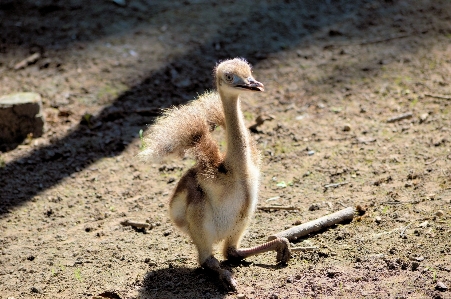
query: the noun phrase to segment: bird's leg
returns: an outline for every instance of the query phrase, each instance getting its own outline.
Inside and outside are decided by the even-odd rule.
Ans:
[[[235,279],[233,277],[232,273],[227,270],[221,268],[218,260],[212,255],[213,249],[213,242],[209,235],[204,232],[198,231],[195,234],[191,233],[191,237],[193,241],[196,246],[198,253],[199,264],[205,269],[209,271],[213,272],[219,276],[219,279],[223,285],[226,290],[236,291],[237,284]]]
[[[240,260],[251,256],[270,251],[277,251],[277,262],[287,263],[291,256],[290,247],[288,239],[284,238],[277,238],[275,239],[260,245],[254,247],[248,248],[236,248],[236,246],[227,246],[226,251],[226,257],[229,259],[238,259]]]
[[[236,291],[237,284],[235,279],[233,277],[232,273],[227,270],[221,268],[220,265],[219,261],[212,255],[206,259],[201,265],[204,269],[210,270],[218,274],[219,276],[220,281],[222,282],[224,286],[227,290]]]

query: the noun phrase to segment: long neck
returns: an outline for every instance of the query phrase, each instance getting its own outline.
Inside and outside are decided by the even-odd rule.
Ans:
[[[221,99],[223,103],[226,127],[226,134],[227,148],[225,160],[227,164],[233,168],[237,174],[243,174],[247,173],[247,165],[251,162],[249,142],[249,135],[245,126],[243,116],[240,107],[240,101],[238,95],[226,95],[220,92]]]

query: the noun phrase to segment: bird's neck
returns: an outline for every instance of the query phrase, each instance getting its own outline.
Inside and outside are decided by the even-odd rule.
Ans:
[[[243,115],[240,106],[240,101],[238,95],[226,95],[220,92],[220,94],[223,104],[225,117],[227,149],[225,159],[228,166],[232,167],[236,174],[246,174],[247,172],[249,163],[251,163],[251,152],[249,144],[249,134],[246,127],[245,127]]]

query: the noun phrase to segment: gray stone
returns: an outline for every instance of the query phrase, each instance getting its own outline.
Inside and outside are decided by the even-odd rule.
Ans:
[[[24,92],[7,95],[0,97],[0,144],[9,144],[20,143],[31,133],[33,137],[41,137],[44,131],[44,118],[42,112],[42,104],[41,97],[39,94],[31,92]]]

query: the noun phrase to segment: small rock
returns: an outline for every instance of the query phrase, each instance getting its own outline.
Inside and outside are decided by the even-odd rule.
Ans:
[[[422,123],[426,121],[429,115],[428,113],[424,113],[420,115],[420,123]]]
[[[312,204],[309,208],[309,211],[313,211],[321,209],[320,208],[320,204],[316,203]]]
[[[236,298],[239,299],[245,299],[246,297],[246,295],[241,293],[239,294],[238,294]]]
[[[444,214],[445,213],[441,210],[439,210],[434,214],[438,217],[442,217]]]
[[[380,216],[376,216],[375,218],[375,222],[378,224],[382,222],[382,218]]]
[[[424,260],[424,257],[423,256],[419,256],[414,259],[419,262],[420,262]]]
[[[269,298],[272,299],[277,299],[280,297],[278,295],[273,293],[274,294],[271,294]]]
[[[39,94],[31,92],[24,92],[7,95],[0,97],[0,144],[21,143],[27,136],[38,137],[42,136],[44,129],[44,118],[42,114],[42,104],[41,97]]]
[[[438,281],[435,288],[440,291],[445,291],[447,290],[447,286],[441,281]]]
[[[343,127],[343,131],[346,132],[352,131],[351,130],[351,126],[349,124],[345,124]]]
[[[144,263],[148,264],[150,266],[155,266],[157,265],[156,262],[153,261],[149,258],[145,258]]]
[[[32,287],[31,290],[32,293],[41,293],[41,292],[38,288],[34,287]]]
[[[310,150],[307,152],[308,156],[311,156],[315,154],[315,151],[314,150]]]
[[[428,226],[429,222],[427,221],[426,221],[422,222],[422,223],[417,226],[421,228],[426,228]]]
[[[170,235],[171,233],[171,231],[167,230],[169,231],[165,231],[163,234],[165,237]]]
[[[413,271],[417,270],[420,264],[419,262],[415,261],[414,260],[411,264],[411,270]]]

